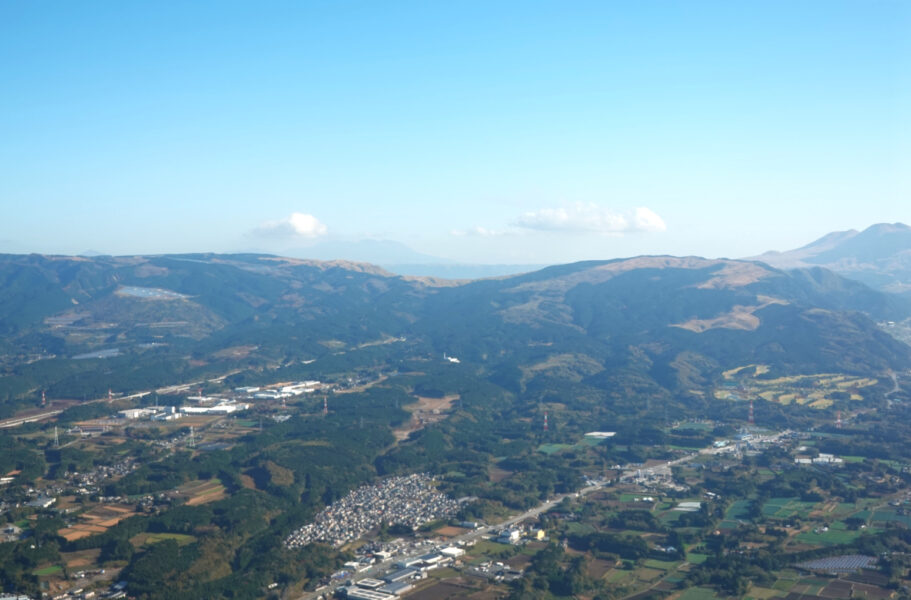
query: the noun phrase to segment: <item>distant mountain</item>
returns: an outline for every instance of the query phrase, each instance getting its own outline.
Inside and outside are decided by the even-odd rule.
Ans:
[[[541,268],[546,265],[514,265],[502,264],[494,265],[461,263],[417,252],[406,245],[396,241],[367,239],[354,241],[325,241],[309,247],[289,250],[286,254],[292,257],[319,260],[344,260],[369,263],[378,265],[398,275],[464,280],[503,276],[529,272]]]
[[[861,281],[872,287],[883,291],[911,295],[911,227],[900,223],[874,225],[861,232],[854,230],[831,233],[801,248],[785,252],[768,252],[754,258],[779,268],[789,268],[815,266],[824,267],[849,278]]]
[[[288,250],[286,254],[291,257],[318,260],[344,260],[369,263],[378,265],[401,264],[423,265],[432,264],[451,264],[452,261],[420,253],[399,242],[388,240],[380,240],[364,239],[352,241],[326,241],[307,247]]]
[[[888,369],[911,369],[911,349],[879,330],[871,319],[901,320],[911,315],[911,303],[817,267],[783,272],[758,262],[658,256],[554,266],[521,275],[466,282],[398,276],[370,264],[341,261],[317,261],[262,255],[197,254],[119,257],[0,256],[0,397],[17,398],[43,388],[65,397],[100,393],[108,389],[142,389],[234,371],[255,371],[318,359],[355,369],[351,350],[370,365],[397,364],[409,357],[420,360],[448,353],[475,367],[498,384],[521,394],[576,385],[592,393],[634,397],[644,391],[666,394],[707,387],[725,369],[752,363],[768,364],[775,373],[823,372],[880,373]],[[76,359],[101,350],[115,353],[112,358]]]
[[[455,263],[430,263],[426,264],[381,264],[384,268],[399,275],[442,278],[446,279],[465,280],[507,276],[531,272],[545,267],[547,265],[509,264],[477,264]]]

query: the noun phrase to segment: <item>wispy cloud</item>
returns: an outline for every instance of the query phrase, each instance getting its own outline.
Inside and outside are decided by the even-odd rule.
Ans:
[[[296,212],[282,220],[265,222],[254,229],[252,233],[258,237],[271,238],[306,238],[311,239],[323,236],[328,233],[328,228],[314,216],[310,214]]]
[[[543,231],[578,232],[586,232],[606,234],[618,234],[642,232],[658,232],[666,230],[666,225],[661,217],[653,211],[645,207],[619,212],[604,208],[594,203],[578,203],[567,207],[547,208],[524,213],[513,224],[524,229]]]
[[[495,237],[509,234],[513,232],[502,230],[494,230],[479,226],[463,230],[457,229],[450,232],[452,236],[467,237],[471,236],[480,237]]]

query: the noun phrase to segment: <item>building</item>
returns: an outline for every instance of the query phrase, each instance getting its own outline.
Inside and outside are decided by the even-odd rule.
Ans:
[[[206,396],[199,395],[197,396],[188,396],[188,401],[203,405],[206,404],[215,404],[220,403],[225,401],[222,398]]]
[[[180,413],[191,414],[207,414],[224,415],[248,409],[250,405],[243,403],[238,403],[228,402],[212,406],[185,406],[180,408]]]
[[[596,439],[600,439],[601,440],[610,438],[616,435],[616,432],[597,431],[593,431],[584,434],[585,437]]]
[[[151,416],[157,411],[152,408],[136,408],[132,409],[128,409],[117,411],[121,418],[133,420]]]
[[[377,591],[383,592],[397,596],[404,594],[412,590],[414,586],[410,581],[402,581],[401,582],[391,583],[382,587]]]
[[[497,542],[503,544],[516,544],[520,540],[521,536],[521,531],[517,529],[506,529],[501,531],[499,536],[494,540]]]
[[[418,570],[411,568],[405,568],[386,575],[382,578],[386,583],[392,583],[409,580],[420,576],[420,572]]]
[[[39,496],[39,497],[27,503],[27,507],[28,506],[35,508],[48,508],[56,502],[56,498],[48,496]]]
[[[351,600],[390,600],[396,598],[395,595],[384,592],[352,586],[344,589],[346,597]]]

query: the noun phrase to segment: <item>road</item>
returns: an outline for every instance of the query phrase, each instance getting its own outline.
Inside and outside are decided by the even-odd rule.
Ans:
[[[64,411],[60,410],[53,410],[32,415],[21,417],[16,417],[0,421],[0,429],[7,428],[16,427],[26,423],[34,422],[44,420],[52,417]]]
[[[596,491],[605,489],[606,485],[591,485],[572,493],[564,494],[547,500],[535,507],[501,522],[474,530],[450,539],[449,544],[469,543],[491,533],[492,531],[504,529],[527,519],[538,517],[541,513],[546,512],[562,502],[564,498],[582,497]],[[628,465],[624,467],[622,478],[633,477],[640,469],[654,472],[664,470],[689,461],[701,456],[709,456],[734,452],[737,447],[729,445],[719,448],[709,447],[679,458],[663,462],[644,469]],[[389,569],[396,562],[419,556],[427,552],[421,552],[407,557],[398,557],[373,565],[370,569],[352,575],[351,580],[356,581],[369,577],[374,577]],[[312,592],[300,597],[299,600],[316,600],[320,595],[329,598],[337,588],[342,586],[342,582],[337,582],[318,592]],[[791,433],[790,429],[782,432],[766,436],[756,436],[752,441],[756,443],[774,442]]]

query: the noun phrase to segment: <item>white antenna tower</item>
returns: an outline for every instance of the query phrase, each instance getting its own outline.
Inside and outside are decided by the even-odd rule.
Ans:
[[[59,449],[59,443],[58,430],[57,426],[55,426],[54,431],[54,446]]]
[[[195,428],[191,425],[190,430],[189,440],[188,443],[189,447],[194,448],[195,446]]]

